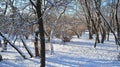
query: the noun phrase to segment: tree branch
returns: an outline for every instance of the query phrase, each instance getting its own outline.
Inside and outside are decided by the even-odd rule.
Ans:
[[[32,5],[36,8],[38,7],[34,4],[32,0],[29,0]]]
[[[4,39],[16,50],[17,50],[18,53],[25,59],[27,59],[21,50],[19,49],[6,38],[2,33],[3,32],[0,32],[0,36]]]

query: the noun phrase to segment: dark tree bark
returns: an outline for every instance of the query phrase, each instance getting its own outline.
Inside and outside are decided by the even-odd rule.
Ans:
[[[86,17],[87,26],[89,33],[89,39],[93,39],[92,26],[91,28],[92,24],[90,27],[90,22],[88,18],[87,17],[86,15],[85,19]]]
[[[0,39],[0,47],[2,47],[2,44]]]
[[[91,21],[92,25],[94,29],[95,35],[96,33],[96,38],[95,42],[94,47],[96,47],[96,44],[99,43],[100,43],[98,30],[99,26],[97,27],[96,28],[96,24],[93,18],[92,17],[91,13],[87,0],[85,0],[85,4],[88,15],[88,20]]]
[[[45,43],[44,30],[43,22],[42,15],[42,0],[37,0],[36,7],[37,14],[39,27],[40,39],[41,47],[40,51],[41,57],[41,67],[45,67]]]
[[[86,12],[84,7],[82,3],[80,2],[82,8],[85,14],[85,18],[87,23],[87,27],[89,34],[89,39],[93,39],[92,27],[90,26],[92,26],[88,17],[85,12]]]
[[[107,25],[111,32],[114,36],[117,43],[117,45],[119,45],[120,47],[120,42],[117,37],[114,31],[111,27],[109,23],[103,15],[99,9],[97,9],[97,10],[102,18],[105,22],[106,26]]]
[[[38,32],[35,32],[35,40],[34,44],[35,50],[35,56],[37,56],[35,57],[40,56],[39,52],[38,39]]]
[[[120,24],[118,18],[118,10],[119,4],[119,0],[117,0],[115,11],[115,18],[117,26],[117,37],[120,42]]]
[[[42,0],[38,0],[36,1],[36,5],[31,1],[33,0],[30,0],[31,4],[35,7],[37,14],[38,19],[39,31],[40,35],[40,39],[41,47],[40,45],[41,49],[40,47],[41,60],[40,59],[41,64],[40,67],[45,67],[45,41],[44,32],[44,28],[42,16]]]
[[[25,48],[30,56],[31,57],[33,57],[33,54],[32,53],[27,46],[23,39],[21,37],[21,40]]]
[[[98,29],[97,29],[99,33],[99,30],[101,29],[101,33],[102,31],[101,36],[102,34],[101,43],[105,42],[104,41],[106,36],[106,33],[101,23],[102,23],[100,15],[98,11],[96,11],[97,17],[97,23],[98,21],[97,26]],[[95,1],[95,5],[96,9],[99,9],[100,11],[101,7],[101,0],[93,0]],[[98,34],[98,36],[99,36],[99,35]],[[100,27],[101,27],[101,28],[100,28]]]
[[[0,55],[0,63],[3,59],[1,53]]]
[[[0,36],[4,38],[2,39],[4,39],[16,50],[17,50],[18,53],[25,59],[26,59],[25,55],[23,54],[21,50],[20,50],[13,44],[0,32]]]
[[[104,42],[106,38],[106,32],[103,26],[101,24],[101,43],[105,43]]]

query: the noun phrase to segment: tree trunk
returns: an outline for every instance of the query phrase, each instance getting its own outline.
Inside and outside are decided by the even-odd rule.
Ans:
[[[1,53],[0,55],[0,63],[3,59]]]
[[[120,42],[120,24],[118,18],[118,10],[119,4],[119,0],[117,0],[116,8],[115,12],[116,10],[115,14],[115,18],[117,26],[117,37]]]
[[[37,14],[39,27],[40,39],[41,47],[40,51],[41,55],[41,61],[40,59],[41,63],[41,66],[39,67],[45,67],[45,43],[44,30],[43,22],[42,15],[42,11],[41,13],[42,9],[42,0],[37,0],[36,7]]]
[[[23,54],[21,50],[20,50],[13,44],[0,32],[0,36],[4,38],[2,39],[4,39],[16,50],[17,50],[18,53],[25,59],[26,59],[25,55]]]
[[[98,8],[97,10],[100,14],[103,19],[111,31],[112,34],[114,35],[115,39],[119,46],[120,46],[120,42],[117,37],[114,31],[111,27],[109,23],[102,14],[100,10]]]
[[[0,39],[0,47],[2,47],[2,44]]]
[[[54,50],[52,42],[53,34],[53,30],[51,30],[50,37],[50,41],[51,53],[50,52],[51,56],[54,52]]]
[[[33,55],[31,51],[29,49],[26,44],[21,37],[21,40],[25,48],[30,56],[31,57],[33,57]]]
[[[44,30],[43,22],[42,15],[42,0],[37,0],[36,2],[36,6],[33,1],[32,3],[32,0],[30,0],[31,4],[35,7],[37,13],[38,23],[39,27],[40,39],[41,47],[40,45],[41,49],[40,47],[41,60],[40,59],[41,64],[40,67],[45,67],[45,43]]]
[[[93,35],[91,31],[89,29],[89,39],[93,39]]]
[[[104,42],[106,38],[106,32],[102,25],[101,26],[101,43],[105,43]]]
[[[93,36],[92,31],[92,27],[91,26],[93,25],[91,25],[88,17],[85,13],[85,17],[87,24],[87,28],[89,32],[89,39],[93,39],[93,37],[92,34]],[[81,1],[80,4],[81,2],[81,6],[84,12],[85,12],[84,6],[83,8]]]
[[[35,32],[35,40],[34,44],[35,50],[35,55],[36,57],[41,55],[39,53],[38,40],[38,32]]]
[[[109,41],[109,37],[110,33],[108,31],[107,33],[108,37],[107,35],[107,41]]]
[[[94,24],[92,25],[94,29],[96,35],[96,39],[95,42],[94,47],[96,47],[96,44],[100,42],[99,37],[98,29],[97,28],[93,18],[92,17],[89,6],[87,0],[85,0],[85,4],[88,15],[88,20],[92,22],[90,23]]]

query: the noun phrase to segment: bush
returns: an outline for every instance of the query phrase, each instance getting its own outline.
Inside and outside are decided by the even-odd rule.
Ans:
[[[71,38],[69,37],[63,37],[62,40],[64,42],[70,42]]]

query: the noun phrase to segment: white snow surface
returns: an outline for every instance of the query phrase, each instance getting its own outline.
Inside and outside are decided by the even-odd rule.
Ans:
[[[54,54],[52,55],[50,55],[50,51],[46,51],[46,67],[120,67],[120,61],[117,60],[118,52],[119,54],[119,49],[117,49],[117,45],[115,45],[114,38],[111,34],[110,39],[109,41],[105,41],[105,43],[103,44],[97,44],[97,46],[96,48],[92,47],[94,46],[94,38],[93,40],[89,40],[87,34],[84,34],[81,38],[73,37],[74,38],[70,41],[72,42],[62,43],[61,40],[55,38],[54,41],[53,45],[54,47]],[[28,59],[25,59],[25,60],[19,55],[15,49],[13,49],[9,44],[8,46],[8,50],[4,52],[0,52],[0,53],[3,57],[4,60],[0,62],[0,67],[40,67],[40,58],[34,58],[36,57],[30,58],[29,56],[25,50],[25,49],[18,40],[16,43],[16,46],[22,50],[26,55]],[[26,41],[26,42],[33,54],[34,54],[34,46],[32,42],[28,41]],[[47,43],[46,45],[48,45]]]

